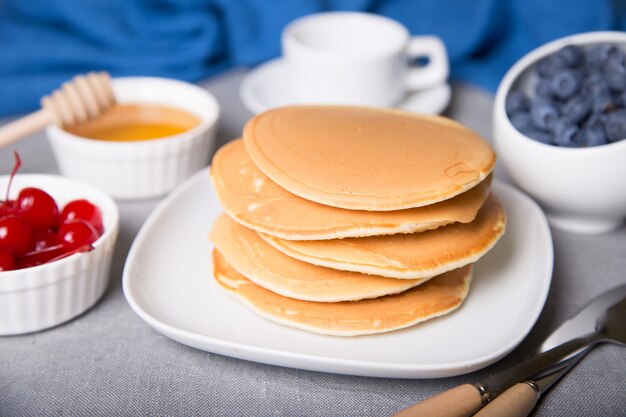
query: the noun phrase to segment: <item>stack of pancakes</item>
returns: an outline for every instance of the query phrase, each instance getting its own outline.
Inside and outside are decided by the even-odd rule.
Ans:
[[[490,191],[495,154],[487,143],[470,130],[448,119],[389,110],[333,106],[292,106],[269,111],[252,118],[245,127],[243,137],[224,146],[215,155],[211,169],[212,183],[225,212],[212,227],[214,277],[223,288],[262,316],[279,323],[318,333],[347,336],[386,332],[449,313],[459,307],[469,292],[473,263],[490,250],[504,232],[506,220],[503,208]]]

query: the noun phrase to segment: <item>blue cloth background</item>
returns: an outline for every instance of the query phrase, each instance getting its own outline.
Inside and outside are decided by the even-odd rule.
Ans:
[[[386,15],[405,24],[413,34],[437,34],[446,42],[451,60],[453,78],[469,82],[493,91],[509,66],[526,52],[550,40],[577,32],[612,29],[626,29],[625,0],[105,0],[0,0],[0,115],[32,110],[38,107],[39,98],[76,74],[104,68],[114,75],[158,75],[196,81],[233,66],[252,66],[280,54],[280,32],[288,22],[303,15],[327,10],[362,10]]]

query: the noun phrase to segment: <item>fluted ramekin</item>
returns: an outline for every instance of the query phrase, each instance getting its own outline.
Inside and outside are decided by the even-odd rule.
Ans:
[[[214,142],[220,110],[216,99],[206,90],[190,83],[171,79],[151,77],[125,77],[113,79],[112,84],[117,101],[123,103],[141,103],[167,105],[186,111],[200,118],[201,124],[192,129],[173,136],[142,141],[118,142],[95,140],[76,136],[52,124],[48,129],[48,136],[61,173],[65,176],[95,185],[116,199],[125,200],[157,197],[165,194],[194,173],[208,164],[209,155]]]
[[[108,284],[110,267],[119,225],[118,209],[114,201],[107,195],[94,187],[69,179],[57,176],[24,174],[16,176],[12,185],[13,199],[22,188],[31,187],[41,188],[55,198],[60,208],[73,199],[85,198],[100,208],[103,217],[104,233],[93,245],[95,250],[84,253],[79,253],[44,265],[17,270],[0,272],[0,335],[14,335],[37,331],[52,327],[67,321],[86,311],[100,299]],[[6,189],[8,177],[0,177],[0,190]]]

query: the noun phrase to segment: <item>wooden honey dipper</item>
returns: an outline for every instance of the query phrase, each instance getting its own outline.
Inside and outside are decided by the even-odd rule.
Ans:
[[[111,85],[109,73],[104,72],[91,72],[85,75],[80,75],[65,83],[58,89],[48,96],[43,97],[41,101],[42,109],[6,125],[0,129],[0,147],[5,146],[39,130],[52,122],[63,127],[67,127],[93,119],[114,105],[116,101]]]

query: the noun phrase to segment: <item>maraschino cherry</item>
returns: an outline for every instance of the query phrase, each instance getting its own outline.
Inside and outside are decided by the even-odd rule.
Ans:
[[[0,271],[7,271],[35,266],[55,261],[77,253],[93,250],[92,244],[104,233],[102,214],[98,207],[84,199],[71,200],[61,211],[53,197],[43,190],[35,187],[28,187],[21,190],[16,200],[10,200],[9,195],[12,182],[21,164],[21,160],[18,154],[14,152],[15,162],[8,184],[4,201],[0,201]]]

